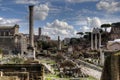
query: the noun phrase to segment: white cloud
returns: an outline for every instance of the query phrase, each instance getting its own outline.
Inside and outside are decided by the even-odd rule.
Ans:
[[[47,4],[41,4],[34,7],[34,13],[35,11],[34,16],[37,21],[38,20],[45,20],[48,15],[49,11],[49,8]]]
[[[89,27],[85,26],[83,26],[81,30],[83,30],[81,31],[85,33],[86,32],[90,32],[91,29]]]
[[[47,23],[45,27],[44,26],[42,33],[43,31],[43,34],[51,36],[52,39],[56,39],[58,37],[56,36],[60,36],[63,40],[65,37],[75,37],[76,36],[76,32],[78,32],[73,28],[74,27],[70,25],[66,22],[62,21],[56,19],[56,20],[51,23]]]
[[[73,3],[77,3],[90,2],[94,2],[99,0],[66,0],[68,2]]]
[[[7,19],[2,17],[0,17],[0,26],[7,26],[17,24],[22,20],[19,19],[13,19],[15,18],[11,19]]]
[[[101,1],[97,4],[97,8],[100,10],[104,10],[108,12],[113,13],[119,11],[120,11],[120,2],[115,1],[111,1],[103,0],[105,1]]]
[[[86,22],[86,20],[77,20],[79,21],[75,21],[74,25],[81,26],[88,24]]]
[[[88,16],[87,21],[88,27],[92,28],[96,28],[96,27],[100,28],[101,24],[101,21],[98,17],[90,18]]]
[[[39,0],[16,0],[15,2],[18,4],[38,4],[39,2]]]
[[[41,0],[15,0],[15,3],[20,4],[24,4],[35,5],[34,8],[34,19],[37,20],[45,20],[48,15],[50,9],[49,8],[47,3],[45,4],[41,4],[39,3],[43,0],[39,1]]]
[[[81,27],[80,30],[80,31],[85,32],[91,32],[93,28],[97,28],[96,27],[100,28],[101,24],[101,20],[97,17],[89,18],[89,16],[86,20],[86,24]]]

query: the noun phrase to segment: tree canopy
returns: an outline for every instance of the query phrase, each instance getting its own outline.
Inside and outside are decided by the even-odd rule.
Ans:
[[[101,28],[107,28],[111,26],[110,24],[103,24],[102,23]]]

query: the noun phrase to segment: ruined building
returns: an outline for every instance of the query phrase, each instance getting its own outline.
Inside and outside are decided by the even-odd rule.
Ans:
[[[92,32],[91,33],[91,49],[94,50],[100,49],[101,45],[101,34],[99,28],[94,28]]]
[[[3,53],[7,53],[8,54],[9,53],[16,52],[20,53],[25,51],[25,48],[27,44],[24,43],[26,43],[25,36],[23,36],[23,35],[19,33],[19,25],[16,25],[12,26],[0,26],[0,49],[2,49]]]
[[[40,64],[34,64],[36,63],[32,64],[1,64],[0,67],[0,77],[8,76],[11,77],[18,77],[19,79],[20,80],[44,80],[44,73],[43,75],[44,71],[44,66]]]
[[[120,22],[116,22],[118,23],[112,23],[111,28],[110,36],[110,40],[119,39],[120,39]]]
[[[33,18],[33,12],[34,6],[32,5],[30,6],[29,7],[29,43],[31,47],[34,47],[34,26],[33,28],[34,24],[34,18],[33,20],[34,16]]]
[[[46,35],[42,35],[42,30],[39,26],[38,30],[38,34],[37,39],[41,41],[49,41],[50,39],[50,37]]]

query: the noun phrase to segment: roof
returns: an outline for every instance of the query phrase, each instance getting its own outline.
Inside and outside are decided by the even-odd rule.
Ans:
[[[120,27],[120,22],[116,22],[118,23],[112,23],[112,26],[115,27]]]
[[[14,27],[10,26],[0,26],[0,29],[12,29]]]
[[[93,33],[100,33],[100,29],[98,28],[93,28]]]
[[[19,28],[19,25],[15,24],[14,26],[0,26],[0,29],[11,29],[16,27]]]
[[[120,46],[120,42],[113,42],[108,45],[111,46],[115,44],[119,44]]]

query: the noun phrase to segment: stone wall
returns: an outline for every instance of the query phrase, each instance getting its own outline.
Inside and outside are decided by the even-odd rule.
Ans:
[[[0,80],[21,80],[16,76],[10,76],[12,77],[6,76],[2,76],[1,78],[0,76]]]
[[[12,50],[15,48],[14,38],[10,37],[12,38],[0,38],[0,47],[3,51],[7,51]]]

